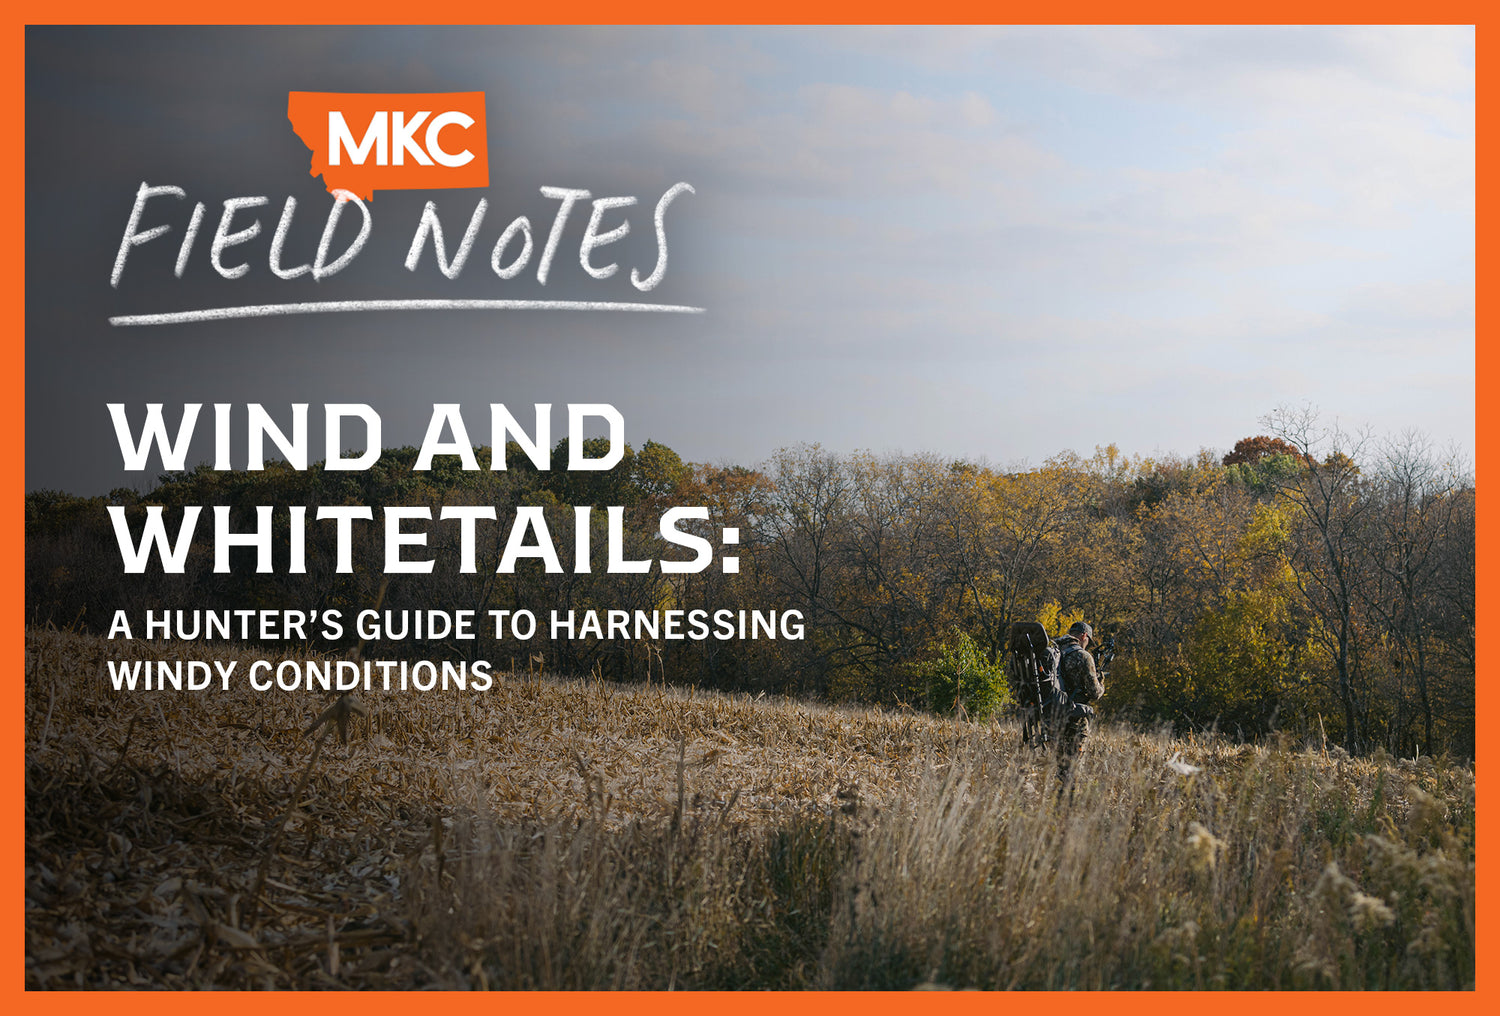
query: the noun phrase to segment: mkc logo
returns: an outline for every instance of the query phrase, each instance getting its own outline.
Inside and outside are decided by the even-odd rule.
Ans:
[[[488,187],[488,151],[483,93],[336,93],[290,92],[287,115],[300,139],[312,150],[311,175],[322,176],[329,191],[346,190],[369,200],[375,190]]]

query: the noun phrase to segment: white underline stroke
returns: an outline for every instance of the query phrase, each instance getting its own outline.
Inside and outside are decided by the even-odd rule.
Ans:
[[[701,314],[707,312],[703,307],[631,302],[599,302],[555,300],[414,299],[392,299],[388,300],[351,300],[252,305],[150,314],[111,316],[108,322],[114,326],[143,326],[306,314],[388,311],[450,310],[568,310],[606,312]]]

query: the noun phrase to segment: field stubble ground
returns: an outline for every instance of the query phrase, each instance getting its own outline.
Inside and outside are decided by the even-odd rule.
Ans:
[[[1091,738],[1071,793],[1059,793],[1050,759],[1021,745],[1013,723],[975,724],[914,713],[520,674],[501,675],[490,692],[370,693],[343,744],[331,725],[306,733],[329,700],[306,692],[112,692],[105,660],[140,658],[260,659],[252,650],[117,642],[40,628],[28,632],[26,670],[26,978],[29,987],[876,988],[1472,988],[1474,981],[1474,770],[1445,760],[1356,759],[1303,745],[1245,746],[1107,726]]]

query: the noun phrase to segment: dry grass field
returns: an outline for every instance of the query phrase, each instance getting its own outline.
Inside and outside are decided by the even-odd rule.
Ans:
[[[1297,743],[1258,748],[1104,728],[1091,740],[1070,793],[1059,793],[1049,759],[1021,745],[1013,723],[973,724],[917,714],[519,674],[501,675],[490,692],[369,694],[342,744],[333,724],[306,733],[329,700],[306,692],[113,692],[106,658],[253,658],[241,649],[112,642],[48,629],[28,633],[26,670],[27,985],[36,988],[911,988],[1465,988],[1474,985],[1474,771],[1442,760],[1357,759]]]

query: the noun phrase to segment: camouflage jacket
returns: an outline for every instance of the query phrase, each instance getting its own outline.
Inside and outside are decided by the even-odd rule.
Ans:
[[[1074,703],[1089,703],[1101,698],[1105,689],[1099,678],[1093,656],[1071,636],[1064,636],[1056,640],[1056,644],[1062,655],[1059,667],[1061,684]]]

